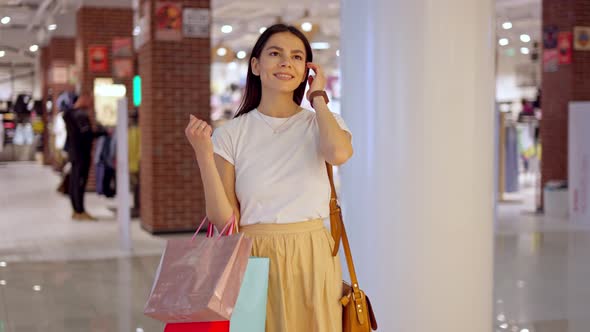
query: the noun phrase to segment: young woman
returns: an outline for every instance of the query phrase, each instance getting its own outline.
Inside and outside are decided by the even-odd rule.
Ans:
[[[215,130],[212,138],[212,129],[207,123],[192,116],[185,132],[196,154],[205,191],[207,216],[220,230],[234,214],[239,222],[240,232],[253,239],[253,256],[270,258],[270,272],[266,332],[330,332],[341,331],[341,317],[342,273],[339,258],[331,255],[333,240],[322,220],[329,217],[330,186],[324,162],[334,165],[344,164],[352,155],[351,135],[342,118],[328,110],[324,89],[327,81],[321,68],[312,62],[312,50],[306,37],[294,27],[278,24],[267,29],[259,38],[252,51],[248,72],[244,99],[235,118]],[[316,112],[300,108],[307,82],[310,86],[307,96]],[[315,76],[308,75],[310,69],[315,72]]]

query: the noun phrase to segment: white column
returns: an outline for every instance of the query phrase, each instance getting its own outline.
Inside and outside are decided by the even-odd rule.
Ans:
[[[130,230],[130,204],[129,181],[128,146],[128,103],[126,97],[122,97],[118,102],[117,125],[116,130],[117,164],[116,171],[117,193],[116,197],[117,203],[117,218],[119,226],[119,233],[121,249],[127,251],[132,251],[132,242]]]
[[[353,131],[355,155],[342,169],[342,201],[361,287],[365,289],[373,302],[381,330],[405,332],[484,332],[492,330],[493,274],[494,138],[494,66],[493,55],[495,44],[494,8],[492,0],[372,0],[366,1],[342,0],[341,62],[342,68],[342,114]]]

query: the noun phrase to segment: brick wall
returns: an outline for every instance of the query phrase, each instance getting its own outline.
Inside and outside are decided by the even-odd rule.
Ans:
[[[132,37],[133,23],[133,10],[130,8],[113,8],[81,7],[77,13],[77,31],[75,47],[75,53],[76,63],[80,72],[80,93],[85,94],[92,94],[94,79],[103,77],[112,78],[112,39],[118,37]],[[88,62],[88,47],[91,45],[103,45],[108,47],[108,71],[103,73],[94,73],[89,71]],[[126,85],[129,105],[132,105],[132,79],[117,80],[117,82]]]
[[[568,159],[568,102],[575,100],[590,100],[590,52],[573,51],[573,63],[569,65],[560,65],[557,72],[544,72],[542,79],[542,103],[543,119],[541,125],[541,136],[543,147],[542,174],[542,181],[543,185],[549,180],[567,179]],[[590,25],[590,0],[543,0],[543,26],[556,26],[559,31],[573,31],[573,27],[577,25],[586,26]]]
[[[97,78],[112,78],[112,39],[118,37],[132,37],[133,23],[133,10],[130,8],[112,8],[90,7],[81,7],[77,13],[77,30],[75,46],[75,59],[80,75],[79,79],[80,83],[80,93],[84,94],[93,95],[94,81]],[[103,45],[107,47],[108,51],[108,71],[101,73],[90,72],[88,64],[88,47],[92,45]],[[126,86],[129,105],[133,105],[132,90],[132,78],[123,80],[119,79],[115,81]],[[95,178],[94,167],[92,164],[90,172],[87,190],[93,190],[95,187]],[[91,119],[94,123],[94,110],[90,109],[90,114]]]
[[[139,71],[142,81],[142,105],[140,109],[140,128],[142,133],[141,188],[141,217],[142,225],[146,230],[155,233],[194,230],[197,221],[205,215],[204,195],[197,163],[191,148],[183,133],[191,113],[203,119],[210,120],[210,38],[195,39],[187,37],[181,41],[154,41],[154,3],[151,2],[152,26],[150,40],[138,51]],[[210,8],[210,0],[180,1],[184,7]]]

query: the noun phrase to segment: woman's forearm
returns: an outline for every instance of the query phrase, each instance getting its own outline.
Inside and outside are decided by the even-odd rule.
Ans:
[[[333,165],[339,165],[344,163],[352,156],[353,152],[351,141],[349,134],[341,128],[329,109],[323,98],[321,96],[314,98],[313,102],[318,122],[320,137],[320,149],[326,161]]]
[[[214,157],[211,156],[204,159],[198,160],[202,182],[203,182],[206,204],[206,212],[209,219],[217,228],[220,232],[233,214],[233,208],[227,196],[218,170],[215,163]]]

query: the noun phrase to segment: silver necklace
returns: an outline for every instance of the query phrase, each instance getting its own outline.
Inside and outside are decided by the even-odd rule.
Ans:
[[[281,128],[285,126],[292,118],[294,118],[300,114],[301,112],[300,110],[295,114],[285,120],[282,124],[275,128],[266,120],[261,112],[257,110],[259,116],[273,132],[273,135],[279,133]]]

